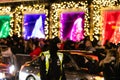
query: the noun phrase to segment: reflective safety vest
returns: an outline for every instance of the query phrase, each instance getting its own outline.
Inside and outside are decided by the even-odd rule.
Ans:
[[[45,58],[46,64],[45,62],[46,66],[46,75],[48,73],[49,67],[50,54],[50,52],[48,51],[44,51],[46,52],[42,52],[40,55],[40,56],[44,55],[45,57]],[[63,53],[59,52],[57,52],[58,58],[59,56],[60,64],[60,68],[62,72],[62,67],[63,57]]]

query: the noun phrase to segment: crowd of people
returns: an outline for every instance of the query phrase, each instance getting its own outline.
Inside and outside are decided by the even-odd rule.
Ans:
[[[89,36],[86,37],[82,40],[78,42],[73,41],[68,39],[69,40],[63,41],[58,38],[60,37],[56,37],[52,39],[45,39],[41,38],[41,39],[36,38],[32,39],[32,38],[28,40],[25,40],[21,37],[13,36],[15,37],[9,37],[4,39],[0,39],[0,46],[6,45],[11,48],[8,50],[10,51],[14,54],[26,54],[30,55],[32,59],[36,58],[37,56],[41,56],[41,60],[40,60],[42,65],[40,69],[42,69],[39,71],[43,74],[41,74],[41,79],[44,80],[66,80],[65,78],[64,71],[62,63],[64,62],[64,55],[61,55],[61,53],[58,53],[58,50],[78,50],[93,51],[93,52],[97,57],[98,55],[99,62],[98,60],[99,66],[99,70],[103,72],[103,77],[104,75],[105,80],[120,80],[119,74],[120,72],[120,44],[118,44],[116,45],[108,41],[103,45],[98,44],[99,42],[99,41],[95,39],[92,42],[89,37]],[[48,60],[46,58],[47,56]],[[50,68],[47,68],[48,67]]]

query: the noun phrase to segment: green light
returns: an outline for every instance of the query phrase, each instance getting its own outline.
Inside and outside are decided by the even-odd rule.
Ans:
[[[0,38],[5,38],[9,36],[10,30],[10,16],[8,15],[0,15]]]

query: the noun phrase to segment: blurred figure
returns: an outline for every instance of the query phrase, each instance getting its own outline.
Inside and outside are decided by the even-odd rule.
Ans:
[[[75,42],[71,40],[70,41],[69,39],[65,41],[64,44],[63,49],[66,50],[74,50],[75,48]]]
[[[109,40],[106,40],[105,44],[104,45],[105,49],[112,49],[111,41],[110,43]]]
[[[41,63],[40,70],[41,76],[41,80],[66,80],[65,77],[63,65],[64,56],[63,53],[58,52],[58,51],[61,47],[61,42],[59,38],[57,37],[56,37],[50,41],[50,49],[47,51],[43,52],[40,54],[41,58],[40,63]]]
[[[11,48],[6,45],[1,45],[1,54],[4,56],[9,56],[13,55],[12,50],[11,52]]]
[[[100,61],[104,59],[106,56],[106,50],[105,49],[100,47],[101,48],[96,48],[96,52],[95,50],[94,53],[97,57],[98,55],[98,60]]]
[[[39,45],[39,40],[35,39],[33,42],[33,49],[31,53],[30,51],[30,55],[32,59],[33,59],[39,56],[39,55],[42,51],[42,50]]]
[[[42,49],[46,43],[45,44],[45,39],[41,38],[39,40],[39,45]]]
[[[95,51],[95,47],[94,49],[92,42],[90,40],[86,40],[85,43],[85,50],[88,51]]]
[[[22,37],[19,37],[19,39],[17,43],[18,43],[18,49],[17,53],[22,54],[24,54],[24,47],[25,49],[24,45],[24,41]]]
[[[51,39],[47,39],[45,40],[44,41],[44,46],[42,47],[42,51],[46,51],[50,49],[50,45],[49,47]]]
[[[107,50],[107,54],[105,58],[99,62],[101,63],[99,64],[103,72],[103,77],[104,75],[105,80],[120,80],[120,75],[119,77],[120,71],[120,53],[119,48],[120,50],[120,44],[117,48],[117,52],[116,50]]]
[[[32,53],[33,47],[33,39],[31,38],[28,40],[24,40],[24,53],[26,54],[30,54],[31,51]]]

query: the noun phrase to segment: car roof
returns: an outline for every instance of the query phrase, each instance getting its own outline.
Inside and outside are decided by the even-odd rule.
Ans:
[[[68,53],[73,54],[79,55],[90,58],[94,60],[98,61],[98,56],[97,56],[92,52],[94,51],[90,51],[80,50],[58,50],[58,51],[63,53],[68,52]]]

